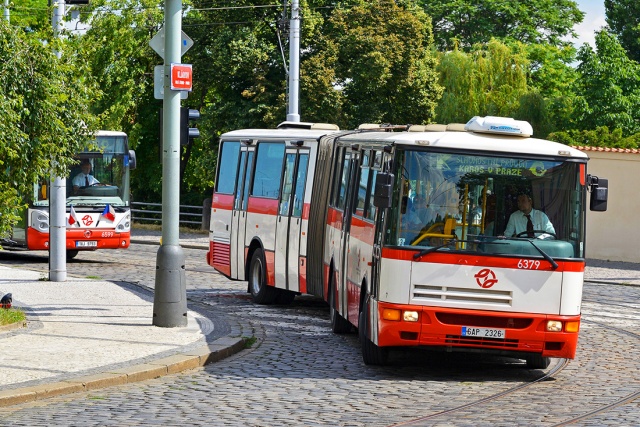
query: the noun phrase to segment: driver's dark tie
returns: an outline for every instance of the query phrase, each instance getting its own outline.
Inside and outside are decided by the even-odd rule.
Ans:
[[[87,187],[89,186],[89,182],[88,177],[89,176],[85,175],[85,186]]]
[[[534,231],[534,227],[530,216],[529,214],[525,214],[527,215],[523,215],[527,218],[527,229],[526,229],[528,238],[532,238],[535,237]]]

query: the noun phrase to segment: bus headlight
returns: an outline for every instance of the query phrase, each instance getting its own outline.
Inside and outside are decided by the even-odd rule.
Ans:
[[[35,211],[31,215],[31,226],[35,229],[41,232],[45,233],[49,232],[49,217],[45,214],[41,212]]]
[[[418,312],[416,311],[404,311],[403,314],[403,320],[409,322],[417,322],[419,318]]]
[[[561,332],[562,330],[562,323],[561,321],[549,320],[546,326],[546,330],[549,332]]]
[[[125,232],[130,230],[130,215],[127,214],[120,220],[116,227],[116,230],[120,232]]]

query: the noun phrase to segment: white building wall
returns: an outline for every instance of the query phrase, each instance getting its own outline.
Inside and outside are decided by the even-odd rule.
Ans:
[[[587,170],[589,174],[608,179],[609,190],[608,207],[607,212],[593,212],[587,209],[587,224],[586,257],[593,259],[631,262],[640,263],[640,250],[638,246],[640,239],[640,190],[638,186],[640,182],[640,150],[622,150],[585,147],[578,147],[590,157]]]

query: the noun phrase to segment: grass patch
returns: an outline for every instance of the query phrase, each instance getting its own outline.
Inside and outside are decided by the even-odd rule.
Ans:
[[[26,316],[24,312],[20,310],[15,308],[9,309],[0,309],[0,326],[16,323],[23,322],[26,320]]]
[[[103,279],[99,276],[94,276],[91,275],[86,277],[88,279],[102,280],[100,279]]]
[[[257,340],[258,339],[254,336],[250,337],[243,337],[244,339],[244,348],[247,349],[251,348],[256,342]]]

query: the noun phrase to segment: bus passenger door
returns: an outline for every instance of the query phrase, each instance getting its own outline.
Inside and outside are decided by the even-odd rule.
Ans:
[[[254,152],[254,147],[241,147],[240,164],[238,171],[238,180],[234,197],[231,233],[231,277],[240,280],[245,280],[245,246],[247,206],[248,194],[251,168]]]
[[[352,257],[357,255],[357,248],[351,248],[351,227],[353,216],[355,193],[357,191],[358,173],[359,168],[358,163],[359,157],[357,153],[352,153],[346,152],[345,156],[343,185],[346,187],[344,193],[345,195],[343,216],[341,241],[340,246],[340,278],[341,284],[338,295],[339,305],[339,311],[345,319],[350,319],[347,312],[348,306],[348,294],[353,291],[353,284],[349,283],[349,279],[352,275],[349,270],[354,264]]]
[[[285,159],[285,165],[279,204],[276,231],[275,276],[276,287],[295,291],[299,291],[300,240],[301,235],[304,194],[308,165],[309,155],[307,151],[300,151],[293,149],[287,149]]]

